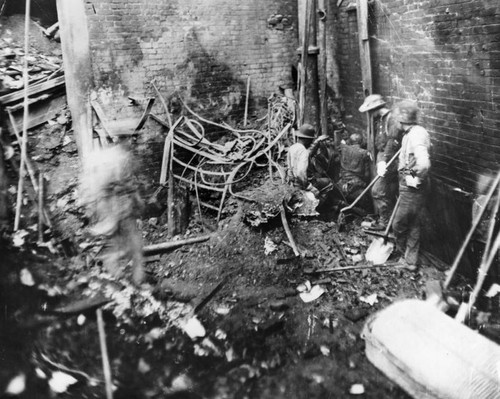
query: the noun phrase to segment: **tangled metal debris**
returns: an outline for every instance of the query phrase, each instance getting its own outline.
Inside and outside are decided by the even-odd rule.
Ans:
[[[169,133],[166,138],[165,149],[161,174],[164,180],[168,170],[173,172],[173,177],[178,181],[195,190],[199,205],[211,207],[218,211],[219,220],[224,202],[229,195],[253,201],[234,191],[234,184],[243,181],[254,167],[261,167],[269,165],[270,174],[275,167],[284,182],[285,175],[278,161],[284,153],[287,135],[294,121],[294,105],[287,97],[272,96],[269,100],[268,114],[261,130],[251,129],[243,130],[235,129],[224,123],[217,123],[200,116],[183,101],[181,101],[188,114],[181,116],[174,122],[169,119],[170,123],[166,122],[155,116],[152,118],[170,129]],[[212,142],[207,137],[204,125],[210,125],[222,130],[230,139],[223,144]],[[220,194],[220,205],[216,207],[201,202],[199,198],[199,189],[209,190]],[[179,156],[180,153],[186,155],[186,151],[190,157]]]

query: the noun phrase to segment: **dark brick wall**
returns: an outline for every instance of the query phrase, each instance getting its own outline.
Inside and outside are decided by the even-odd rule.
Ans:
[[[296,62],[297,36],[297,3],[281,0],[258,0],[247,2],[228,0],[197,1],[189,0],[141,0],[124,2],[120,0],[94,0],[87,3],[93,65],[97,90],[94,94],[105,107],[118,115],[132,112],[126,107],[128,95],[139,96],[155,95],[150,82],[154,79],[161,92],[167,99],[177,92],[188,102],[197,102],[204,109],[217,108],[229,112],[244,103],[247,79],[250,75],[252,99],[268,96],[277,90],[278,86],[291,82],[291,66]],[[279,14],[285,19],[272,19]]]
[[[174,114],[178,114],[182,106],[175,98],[180,98],[201,115],[213,121],[225,120],[234,126],[243,121],[247,81],[250,76],[249,120],[267,111],[266,99],[282,85],[292,84],[292,66],[298,61],[297,3],[283,0],[256,0],[252,1],[216,0],[207,1],[181,0],[137,0],[133,1],[111,0],[93,0],[86,2],[95,90],[91,95],[98,101],[109,118],[117,120],[139,118],[144,104],[130,106],[127,96],[140,97],[157,96],[152,84],[153,80]],[[133,149],[142,163],[143,181],[148,188],[158,183],[166,130],[149,119]],[[166,117],[161,103],[158,97],[152,112]],[[219,131],[209,131],[208,136],[219,135]]]
[[[433,176],[441,181],[468,191],[473,191],[478,177],[498,170],[500,158],[500,30],[500,3],[496,0],[425,0],[418,2],[407,0],[375,0],[370,3],[370,29],[374,91],[386,96],[391,103],[406,98],[417,100],[422,111],[421,121],[431,134],[433,146]],[[342,93],[348,123],[352,129],[364,129],[364,119],[357,109],[362,100],[356,14],[349,2],[344,1],[338,14],[338,26]]]

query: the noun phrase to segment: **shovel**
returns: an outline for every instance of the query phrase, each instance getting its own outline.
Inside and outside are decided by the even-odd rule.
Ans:
[[[373,262],[374,265],[382,264],[385,263],[391,254],[394,248],[394,243],[388,241],[390,229],[400,202],[400,196],[397,201],[385,231],[381,237],[377,237],[373,240],[368,249],[365,256],[366,260]]]
[[[344,211],[345,212],[353,208],[361,199],[372,187],[380,178],[381,176],[377,174],[377,175],[362,192],[351,204],[341,209],[338,218],[337,223],[340,230],[345,221]],[[390,160],[386,163],[387,169],[391,165],[398,156],[402,149],[399,149]]]

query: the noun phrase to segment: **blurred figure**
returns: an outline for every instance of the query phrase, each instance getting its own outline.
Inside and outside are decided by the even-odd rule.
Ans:
[[[398,137],[397,122],[394,117],[395,111],[387,108],[386,103],[381,95],[377,94],[373,94],[366,97],[359,109],[361,113],[367,112],[373,118],[375,135],[375,144],[377,173],[380,177],[372,187],[371,192],[376,212],[379,218],[376,224],[370,228],[376,230],[384,230],[387,226],[395,204],[398,188],[397,160],[395,161],[387,168],[387,163],[395,154],[399,150],[400,144]]]
[[[109,248],[103,260],[105,268],[111,275],[118,276],[122,274],[124,268],[119,265],[121,261],[131,261],[133,282],[139,284],[144,280],[142,245],[142,236],[137,226],[137,220],[143,207],[143,203],[138,193],[138,185],[134,176],[135,166],[131,156],[121,145],[114,146],[95,150],[86,158],[81,179],[81,201],[86,207],[88,215],[94,224],[91,230],[93,234],[106,236],[109,241]]]
[[[418,108],[413,101],[403,101],[398,104],[400,129],[403,135],[398,167],[400,203],[396,211],[392,227],[396,238],[396,247],[404,256],[402,263],[408,269],[414,271],[418,269],[418,259],[420,244],[421,215],[425,205],[425,197],[428,186],[428,175],[431,164],[429,155],[431,143],[429,134],[424,127],[417,125]]]
[[[354,201],[367,186],[370,175],[370,167],[371,157],[369,152],[361,147],[363,138],[359,133],[352,133],[349,138],[349,144],[340,143],[340,177],[339,184],[348,202]],[[360,202],[364,208],[369,206],[366,195]]]

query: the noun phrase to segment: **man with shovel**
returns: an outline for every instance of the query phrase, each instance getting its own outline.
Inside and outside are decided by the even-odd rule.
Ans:
[[[388,167],[387,163],[396,153],[400,146],[394,120],[394,111],[388,108],[382,96],[378,94],[373,94],[366,97],[359,109],[361,113],[367,112],[373,118],[374,124],[377,173],[380,177],[372,187],[371,193],[374,204],[375,210],[378,214],[379,218],[376,224],[370,230],[383,230],[387,227],[396,199],[398,188],[397,161]]]
[[[420,242],[420,221],[425,202],[425,197],[428,186],[428,175],[431,164],[429,153],[431,144],[429,135],[425,128],[417,124],[418,108],[414,102],[405,100],[396,105],[399,112],[399,128],[403,135],[398,167],[399,185],[399,204],[396,210],[392,227],[396,240],[396,248],[403,255],[402,264],[409,270],[414,271],[418,269],[417,265]]]

